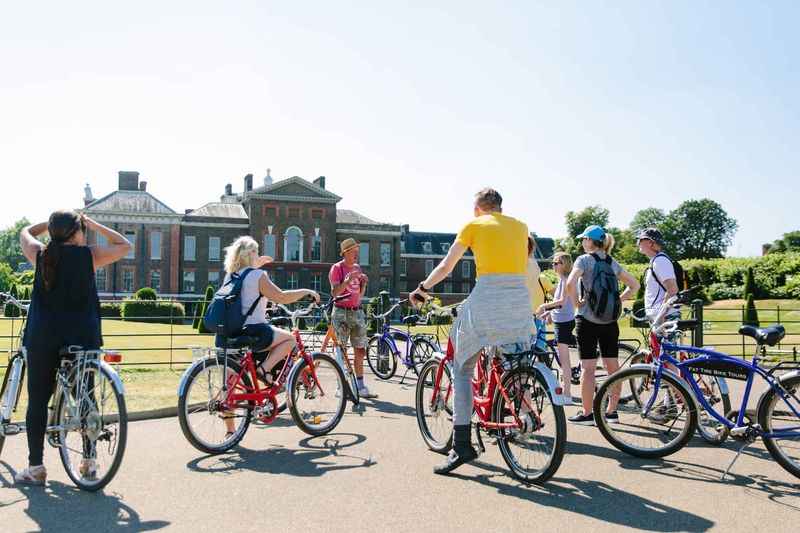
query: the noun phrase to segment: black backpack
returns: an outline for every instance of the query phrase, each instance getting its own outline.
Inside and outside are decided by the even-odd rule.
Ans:
[[[595,261],[592,286],[586,295],[589,308],[598,319],[604,322],[612,322],[619,319],[622,307],[617,276],[613,269],[613,258],[608,254],[604,259],[595,253],[591,254]]]
[[[208,307],[203,318],[204,325],[207,330],[230,337],[240,335],[246,320],[254,311],[262,296],[257,297],[246,313],[242,313],[241,291],[244,280],[253,269],[248,267],[241,274],[232,273],[215,294]]]
[[[679,262],[673,259],[665,253],[660,252],[652,258],[648,267],[652,275],[652,276],[661,288],[666,294],[666,288],[656,274],[653,268],[654,261],[660,256],[666,257],[671,263],[674,270],[677,287],[679,292],[688,288],[685,272],[683,268]]]

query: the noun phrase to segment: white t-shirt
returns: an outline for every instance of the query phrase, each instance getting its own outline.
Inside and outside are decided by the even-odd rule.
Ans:
[[[242,287],[241,299],[242,305],[242,314],[247,313],[253,303],[260,294],[259,283],[261,278],[267,277],[267,273],[259,269],[253,269],[245,278]],[[252,314],[245,320],[245,325],[267,323],[266,314],[266,309],[268,301],[266,297],[262,297]],[[239,271],[240,275],[245,269]]]
[[[664,284],[666,280],[676,280],[676,275],[672,263],[668,257],[664,255],[658,255],[651,261],[652,267],[647,269],[645,280],[645,310],[648,318],[653,318],[659,311],[663,303],[666,296],[666,292],[659,283]],[[652,275],[654,271],[656,278]]]

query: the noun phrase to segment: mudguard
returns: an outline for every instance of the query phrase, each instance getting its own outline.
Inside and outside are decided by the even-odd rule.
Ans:
[[[555,405],[566,405],[562,394],[557,394],[556,390],[559,385],[553,371],[541,362],[536,362],[533,366],[542,376],[546,383],[550,393],[552,403]]]

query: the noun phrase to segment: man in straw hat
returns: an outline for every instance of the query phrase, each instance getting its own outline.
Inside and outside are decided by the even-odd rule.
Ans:
[[[367,337],[367,327],[364,313],[360,308],[360,302],[366,290],[368,279],[361,269],[357,262],[359,251],[359,244],[354,238],[348,238],[341,242],[340,251],[343,259],[331,267],[329,275],[332,297],[349,294],[349,298],[342,299],[336,303],[332,316],[332,323],[338,339],[346,350],[348,340],[353,346],[355,354],[355,371],[358,383],[358,393],[361,398],[374,398],[378,396],[372,393],[364,383],[363,370],[363,364],[366,353]]]

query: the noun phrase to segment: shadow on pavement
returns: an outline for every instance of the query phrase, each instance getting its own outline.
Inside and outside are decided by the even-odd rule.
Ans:
[[[323,437],[310,437],[300,442],[301,448],[296,449],[279,446],[265,450],[254,450],[238,447],[228,454],[201,456],[186,464],[189,469],[196,472],[216,474],[232,474],[237,471],[244,470],[261,473],[282,474],[303,477],[317,477],[333,471],[357,468],[367,468],[377,463],[372,458],[340,453],[341,449],[366,441],[364,435],[347,433],[345,434],[330,434]],[[340,444],[344,440],[344,445]]]
[[[13,502],[0,504],[0,508],[28,499],[28,506],[25,512],[38,526],[42,532],[82,532],[86,531],[121,532],[132,532],[153,531],[169,526],[171,522],[160,520],[141,521],[138,513],[123,501],[119,494],[108,494],[103,491],[93,493],[83,491],[75,487],[56,481],[49,481],[46,487],[21,486],[17,489],[23,497]],[[0,480],[5,488],[13,486],[13,476],[16,472],[5,463],[2,463],[10,474],[9,478],[0,474]]]
[[[714,522],[705,518],[658,502],[633,493],[623,491],[603,482],[578,479],[554,478],[545,485],[528,486],[514,483],[505,470],[477,460],[473,465],[477,468],[490,472],[474,476],[451,474],[451,476],[478,483],[496,489],[500,494],[512,496],[544,506],[561,509],[596,519],[605,522],[647,531],[671,532],[678,531],[698,532],[707,530],[714,526]]]

